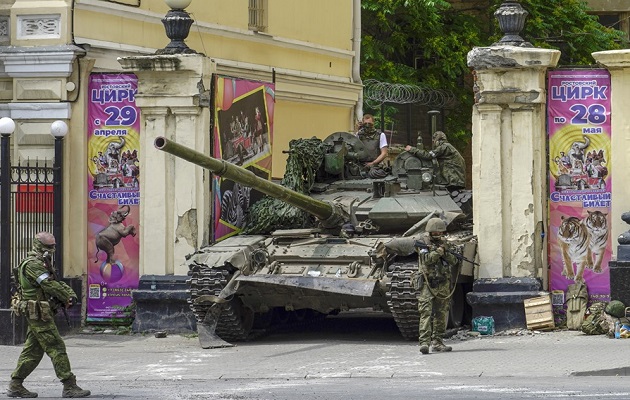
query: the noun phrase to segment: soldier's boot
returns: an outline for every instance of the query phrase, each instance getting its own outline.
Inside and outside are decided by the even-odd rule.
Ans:
[[[429,346],[425,344],[422,345],[421,344],[419,349],[421,353],[426,355],[427,354],[429,353]]]
[[[437,341],[433,343],[432,348],[432,352],[448,352],[452,351],[452,348],[453,347],[444,345],[442,342],[437,342]]]
[[[87,397],[92,393],[88,390],[84,390],[76,384],[76,378],[77,377],[73,376],[62,381],[63,385],[62,398],[78,398]]]
[[[10,383],[7,392],[7,397],[18,398],[37,398],[38,394],[34,392],[31,392],[23,386],[23,380],[13,378]]]

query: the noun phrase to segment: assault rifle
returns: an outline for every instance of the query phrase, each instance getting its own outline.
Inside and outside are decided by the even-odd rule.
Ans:
[[[66,309],[66,305],[62,301],[55,297],[50,296],[48,300],[53,310],[61,309],[63,313],[68,326],[71,327],[71,323]],[[56,281],[59,281],[58,276],[57,270],[53,265],[51,259],[52,258],[48,251],[46,251],[43,256],[47,268],[51,273],[53,277]],[[71,305],[74,305],[74,298],[71,298]]]
[[[444,251],[454,256],[459,260],[463,262],[464,261],[471,263],[474,265],[479,266],[480,264],[467,258],[460,254],[451,250],[444,248]],[[430,246],[423,242],[418,240],[417,239],[414,243],[414,247],[419,249],[421,250],[425,250],[429,251],[434,250]]]
[[[51,296],[48,301],[51,305],[51,308],[54,310],[61,309],[63,313],[68,326],[69,327],[71,327],[71,323],[66,309],[66,304],[63,304],[60,300],[56,298]]]

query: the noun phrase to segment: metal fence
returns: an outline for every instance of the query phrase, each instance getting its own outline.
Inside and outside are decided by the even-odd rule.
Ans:
[[[12,266],[16,265],[24,258],[31,247],[32,239],[37,232],[44,231],[53,232],[54,204],[53,200],[54,176],[53,162],[49,160],[28,160],[20,162],[18,166],[11,166],[11,254],[10,261]]]
[[[10,278],[12,267],[16,266],[26,255],[30,249],[33,236],[40,231],[54,231],[54,200],[55,186],[53,162],[49,160],[26,160],[12,166],[10,162],[8,140],[8,136],[3,136],[0,160],[0,276],[0,308],[9,308],[11,292]]]

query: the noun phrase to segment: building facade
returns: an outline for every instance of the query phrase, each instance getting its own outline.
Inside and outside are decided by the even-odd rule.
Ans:
[[[17,127],[11,141],[13,159],[53,158],[53,142],[49,127],[54,120],[66,121],[70,129],[65,140],[64,185],[64,265],[64,274],[69,277],[85,275],[87,239],[86,206],[87,121],[87,85],[91,74],[124,72],[118,58],[155,54],[169,42],[162,21],[170,7],[162,0],[0,0],[0,116],[14,118]],[[195,19],[186,42],[190,48],[210,59],[214,74],[275,83],[275,104],[272,178],[283,176],[286,156],[282,153],[292,138],[317,136],[322,138],[335,131],[351,130],[354,126],[355,114],[360,111],[361,86],[358,67],[360,27],[360,2],[356,0],[326,0],[317,3],[304,0],[193,0],[186,10]]]

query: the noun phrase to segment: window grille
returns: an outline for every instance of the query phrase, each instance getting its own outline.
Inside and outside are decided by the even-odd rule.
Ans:
[[[267,0],[249,0],[249,29],[256,31],[266,31],[266,6]]]

